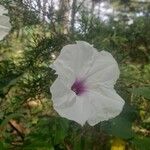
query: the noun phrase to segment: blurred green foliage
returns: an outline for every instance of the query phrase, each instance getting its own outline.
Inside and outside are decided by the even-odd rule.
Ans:
[[[24,8],[14,11],[10,4],[11,1],[1,1],[9,10],[13,27],[11,32],[6,39],[0,42],[0,128],[0,149],[41,150],[108,150],[112,147],[111,140],[118,138],[124,140],[126,149],[139,150],[149,150],[150,140],[150,67],[150,32],[149,27],[150,19],[146,12],[143,16],[133,18],[134,22],[130,25],[123,21],[115,21],[112,15],[108,22],[101,21],[94,15],[91,22],[89,13],[82,9],[79,12],[81,17],[78,21],[79,27],[75,29],[74,33],[62,34],[59,30],[60,26],[56,24],[54,31],[53,24],[42,23],[36,15],[34,11],[30,11],[17,0],[18,8]],[[102,122],[92,128],[87,124],[82,127],[76,123],[60,117],[54,110],[52,106],[51,96],[49,88],[55,79],[54,71],[48,67],[54,59],[53,56],[57,56],[64,45],[75,42],[77,40],[85,40],[92,44],[99,50],[105,50],[111,52],[118,62],[121,72],[120,78],[115,87],[117,91],[126,102],[126,104],[121,114],[117,117],[108,121]],[[121,4],[120,8],[125,4],[123,0]],[[16,13],[21,15],[16,17]]]

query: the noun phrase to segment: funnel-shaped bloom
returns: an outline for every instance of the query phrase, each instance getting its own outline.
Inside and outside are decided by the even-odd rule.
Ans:
[[[51,66],[55,71],[58,77],[53,84],[50,89],[52,94],[52,97],[54,108],[61,116],[77,122],[82,125],[84,125],[86,121],[92,126],[102,121],[110,119],[118,115],[122,110],[124,104],[124,100],[118,95],[114,89],[114,85],[119,76],[119,69],[117,63],[111,54],[105,51],[98,52],[93,46],[87,43],[88,42],[78,41],[77,44],[73,44],[65,46],[61,51],[60,55],[58,57]]]
[[[0,40],[2,40],[9,32],[11,28],[10,22],[9,21],[9,17],[5,15],[3,15],[7,13],[7,11],[1,4],[0,6]]]

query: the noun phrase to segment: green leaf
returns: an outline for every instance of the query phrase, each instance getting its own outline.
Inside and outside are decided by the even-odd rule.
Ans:
[[[55,118],[55,124],[53,125],[52,134],[53,132],[53,137],[54,145],[56,145],[62,142],[67,135],[68,134],[69,124],[68,120],[63,118]]]
[[[7,80],[5,79],[6,81],[4,81],[4,79],[1,79],[2,81],[0,81],[0,97],[1,95],[5,95],[9,90],[11,87],[14,86],[18,81],[21,78],[21,74],[17,76],[14,77],[14,79],[9,79]],[[3,83],[3,82],[5,82]],[[2,82],[3,81],[3,82]]]
[[[4,146],[3,142],[0,141],[0,149],[3,150],[4,150]]]
[[[12,119],[20,117],[23,117],[23,115],[17,113],[11,114],[6,117],[2,122],[0,120],[0,128],[4,130],[1,130],[0,135],[2,135],[6,137],[7,135],[5,131],[5,130],[7,127],[8,122]]]
[[[134,138],[132,142],[132,144],[133,144],[136,149],[137,147],[137,150],[150,150],[150,138],[146,137],[138,137],[138,136]]]
[[[0,143],[0,150],[7,150],[8,148],[8,144],[6,144],[4,140],[1,140]]]
[[[23,150],[40,150],[38,149],[47,150],[53,150],[53,145],[52,147],[51,141],[50,134],[46,128],[47,132],[45,134],[45,130],[41,128],[40,131],[35,132],[37,133],[32,133],[29,135],[25,137],[25,140],[23,146]],[[42,132],[43,130],[44,132],[44,133]]]
[[[15,114],[11,114],[6,117],[1,123],[0,125],[1,127],[5,127],[11,119],[18,118],[19,117],[23,117],[23,115],[22,114],[14,113]]]
[[[125,139],[129,139],[133,137],[133,133],[131,129],[132,125],[132,123],[126,119],[124,118],[118,117],[112,120],[111,121],[111,127],[108,131],[108,133],[112,135],[113,136]]]
[[[150,100],[150,87],[138,87],[140,88],[135,88],[132,90],[133,94],[140,96],[146,97],[145,98]]]
[[[45,117],[40,119],[36,125],[35,124],[34,131],[28,135],[25,139],[24,146],[25,148],[29,148],[26,146],[32,144],[32,148],[34,145],[38,147],[42,147],[43,146],[45,148],[52,146],[61,145],[63,145],[64,141],[64,140],[68,134],[69,124],[68,120],[63,118],[58,117],[54,117],[48,118],[49,117]]]
[[[124,107],[124,108],[121,114],[115,118],[108,121],[102,123],[101,125],[101,129],[105,131],[107,133],[113,136],[125,139],[131,139],[134,135],[133,131],[132,130],[132,123],[136,117],[135,111],[134,108],[129,105],[126,104]]]

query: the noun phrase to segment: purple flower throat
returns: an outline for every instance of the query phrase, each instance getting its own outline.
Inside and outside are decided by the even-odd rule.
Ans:
[[[75,92],[77,94],[75,95],[80,95],[84,93],[85,92],[87,88],[85,84],[85,80],[82,80],[76,79],[72,86],[71,85],[71,90]]]

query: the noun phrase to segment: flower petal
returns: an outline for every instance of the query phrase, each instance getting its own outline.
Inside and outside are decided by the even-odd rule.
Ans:
[[[83,98],[85,97],[77,96],[76,96],[74,92],[67,88],[64,83],[63,80],[58,77],[53,84],[50,89],[52,94],[53,105],[55,110],[57,111],[59,115],[68,119],[73,120],[77,122],[82,125],[87,121],[88,117],[88,115],[86,111],[82,109],[88,109],[83,107],[85,106],[82,104],[87,100]]]
[[[56,110],[60,115],[61,116],[66,118],[70,120],[72,120],[78,123],[82,126],[84,125],[87,120],[88,114],[85,113],[84,108],[85,110],[84,104],[85,100],[84,97],[77,96],[73,98],[73,100],[75,103],[69,107],[63,108],[57,108]]]
[[[124,100],[116,93],[113,87],[117,80],[119,76],[119,71],[118,64],[110,53],[104,51],[98,52],[89,44],[80,40],[77,44],[68,45],[63,48],[58,58],[54,62],[51,67],[56,70],[56,74],[58,74],[58,77],[54,83],[51,87],[52,98],[54,104],[54,108],[61,116],[66,118],[77,122],[82,125],[84,125],[86,121],[92,126],[102,121],[110,119],[117,116],[122,110],[124,104]],[[77,78],[78,79],[85,81],[86,91],[80,96],[75,94],[74,90],[71,90],[72,86],[75,82]]]
[[[95,55],[93,54],[97,51],[91,45],[87,43],[82,41],[78,41],[77,44],[73,44],[62,47],[64,48],[61,51],[60,55],[58,57],[50,67],[52,67],[55,71],[56,69],[56,74],[63,76],[67,76],[68,79],[77,78],[78,76],[81,77],[88,71],[93,59],[91,58]]]
[[[93,126],[98,123],[102,121],[104,121],[115,117],[120,114],[120,113],[122,110],[124,105],[124,101],[115,91],[115,90],[104,88],[99,89],[101,90],[93,91],[95,90],[87,92],[87,102],[85,103],[85,107],[87,107],[86,105],[92,106],[91,107],[89,111],[91,111],[91,113],[88,119],[88,123],[92,126]]]
[[[7,13],[7,11],[1,4],[0,6],[0,40],[1,40],[9,33],[11,26],[9,21],[9,17],[2,14]]]
[[[72,105],[74,103],[73,98],[76,96],[74,92],[66,86],[63,80],[58,77],[55,81],[50,88],[50,90],[52,94],[53,105],[56,110],[58,109],[56,108],[61,108],[70,107],[70,105]]]
[[[90,70],[88,72],[86,76],[87,82],[90,86],[96,86],[97,84],[101,84],[102,86],[113,87],[116,82],[116,81],[119,77],[120,72],[118,66],[117,62],[116,61],[110,53],[105,51],[100,51],[102,52],[97,52],[95,56],[94,61],[92,65]]]

